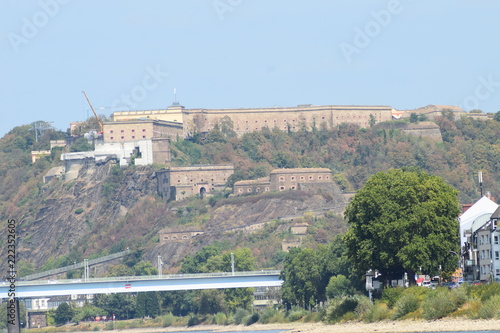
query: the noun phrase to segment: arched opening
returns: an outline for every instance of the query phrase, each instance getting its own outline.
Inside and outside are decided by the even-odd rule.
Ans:
[[[203,199],[205,195],[206,191],[207,190],[203,187],[201,187],[200,190],[200,199]]]

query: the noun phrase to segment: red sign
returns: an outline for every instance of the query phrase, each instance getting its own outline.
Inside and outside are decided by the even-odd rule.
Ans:
[[[125,289],[130,289],[131,288],[131,284],[125,284]]]

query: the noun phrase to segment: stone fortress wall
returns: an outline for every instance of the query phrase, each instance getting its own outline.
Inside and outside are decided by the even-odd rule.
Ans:
[[[228,109],[185,109],[181,106],[175,106],[162,110],[125,111],[115,112],[111,115],[113,120],[122,123],[127,121],[152,120],[158,120],[167,121],[183,127],[183,136],[186,137],[196,132],[201,133],[210,131],[214,126],[219,125],[226,119],[231,121],[233,129],[238,135],[259,130],[263,127],[285,130],[298,131],[303,125],[307,128],[325,126],[330,128],[343,123],[352,123],[357,124],[361,127],[369,127],[370,114],[377,123],[391,120],[393,109],[388,106],[324,106],[300,105],[296,107],[252,108]],[[183,115],[180,120],[179,114]]]

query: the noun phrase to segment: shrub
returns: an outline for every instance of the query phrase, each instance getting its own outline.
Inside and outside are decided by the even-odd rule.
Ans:
[[[246,310],[242,308],[238,308],[235,313],[233,319],[233,323],[237,325],[241,324],[242,323],[244,318],[248,316],[250,314],[249,311]]]
[[[255,323],[259,320],[259,314],[257,313],[253,313],[253,314],[247,317],[245,321],[245,325],[247,326],[251,325]]]
[[[481,319],[485,319],[500,318],[500,295],[496,295],[489,297],[489,299],[480,306],[478,313],[478,317]]]
[[[364,296],[357,296],[358,302],[355,311],[357,318],[362,318],[370,311],[373,306],[372,302],[368,297]]]
[[[188,327],[191,327],[199,324],[200,322],[199,318],[194,314],[190,314],[189,317],[187,324]]]
[[[384,320],[389,319],[390,315],[390,311],[386,303],[378,303],[374,305],[365,313],[364,317],[363,315],[363,320],[368,323],[380,321]]]
[[[83,213],[84,209],[82,208],[77,208],[74,213],[78,215],[82,213]]]
[[[302,308],[297,306],[293,306],[291,310],[288,313],[287,317],[289,321],[297,321],[301,319],[305,316],[307,315],[307,313],[309,312]]]
[[[393,287],[395,288],[387,287],[389,288],[384,288],[382,294],[382,300],[386,302],[386,303],[389,308],[393,308],[399,298],[405,289],[400,287]]]
[[[419,303],[417,297],[412,293],[408,293],[400,296],[398,300],[396,302],[394,306],[395,312],[394,310],[393,319],[397,319],[402,317],[409,313],[416,311],[419,307]]]
[[[172,326],[175,321],[175,317],[172,313],[168,313],[162,317],[162,323],[163,327],[167,327]]]
[[[228,323],[227,316],[222,312],[218,312],[215,316],[215,323],[218,325],[227,325]]]
[[[424,301],[422,306],[423,310],[423,315],[425,319],[430,320],[438,319],[446,316],[454,311],[458,308],[451,299],[449,291],[446,288],[441,290],[437,290],[426,299]]]
[[[357,296],[343,296],[345,297],[336,298],[328,301],[327,306],[325,317],[325,321],[334,323],[340,321],[338,320],[344,319],[343,316],[350,312],[354,312],[359,304],[359,300]]]

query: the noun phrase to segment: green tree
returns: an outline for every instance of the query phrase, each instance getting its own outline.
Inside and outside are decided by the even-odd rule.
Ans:
[[[500,122],[500,111],[497,111],[495,114],[493,119],[496,121]]]
[[[147,316],[155,318],[160,314],[160,305],[158,297],[155,291],[149,292],[141,292],[137,294],[136,301],[136,315],[139,317],[143,317]]]
[[[346,209],[345,216],[351,226],[344,236],[348,257],[362,273],[370,269],[377,269],[387,278],[401,278],[406,271],[410,277],[421,267],[423,271],[433,274],[438,273],[439,264],[446,271],[453,271],[457,260],[450,254],[450,250],[458,253],[459,237],[457,217],[460,211],[457,198],[458,192],[448,185],[439,177],[430,175],[416,168],[396,169],[377,173],[369,179],[363,188],[359,190]]]
[[[74,312],[72,308],[68,303],[64,302],[57,307],[57,308],[55,312],[55,316],[54,317],[57,324],[64,324],[72,319]]]
[[[354,295],[355,290],[351,282],[348,278],[341,274],[331,277],[326,290],[326,295],[329,299],[337,297]]]
[[[115,315],[116,319],[129,319],[134,317],[135,311],[135,301],[132,295],[121,293],[116,294],[108,294],[110,295],[99,294],[94,297],[93,304],[99,308],[103,309],[107,315]]]
[[[291,248],[284,262],[284,267],[281,274],[281,279],[283,279],[282,292],[282,297],[287,306],[296,305],[303,307],[314,306],[319,297],[319,287],[321,284],[321,267],[314,249]]]

